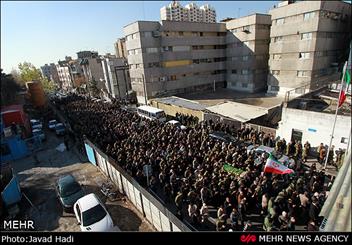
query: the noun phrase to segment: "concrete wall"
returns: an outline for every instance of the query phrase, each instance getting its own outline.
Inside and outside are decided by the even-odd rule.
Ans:
[[[332,127],[335,115],[326,113],[308,111],[296,109],[288,108],[284,107],[282,113],[282,120],[279,124],[277,135],[289,142],[291,138],[292,129],[296,129],[302,131],[302,143],[309,141],[312,147],[317,147],[321,143],[328,145],[330,141],[330,136],[332,131]],[[336,150],[340,148],[346,149],[347,144],[341,143],[341,138],[344,137],[348,139],[351,127],[351,117],[347,116],[338,116],[337,118],[333,142],[332,143],[335,147]]]
[[[151,105],[152,106],[161,109],[163,109],[167,115],[173,116],[175,117],[177,112],[178,113],[179,113],[187,115],[191,115],[198,118],[200,122],[204,120],[204,112],[202,111],[194,110],[178,106],[169,104],[167,104],[153,100],[150,101]]]

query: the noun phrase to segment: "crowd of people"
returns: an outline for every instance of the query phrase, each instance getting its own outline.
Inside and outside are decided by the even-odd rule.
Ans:
[[[286,143],[284,139],[274,141],[274,136],[245,127],[237,128],[217,122],[207,121],[200,123],[196,122],[185,130],[154,120],[148,120],[140,117],[135,113],[121,108],[117,100],[111,103],[97,102],[75,95],[71,95],[57,103],[65,113],[76,137],[81,141],[86,137],[112,158],[143,186],[147,185],[155,192],[162,191],[162,198],[165,203],[174,204],[177,208],[177,214],[180,219],[187,218],[196,227],[202,227],[207,222],[210,208],[217,208],[216,231],[259,229],[252,224],[251,215],[255,214],[259,215],[265,231],[278,230],[282,231],[295,230],[295,225],[306,225],[309,230],[317,230],[321,221],[319,217],[320,210],[327,197],[332,181],[326,184],[326,176],[324,171],[317,171],[316,166],[306,169],[300,161],[306,161],[311,147],[308,142],[302,146],[300,142],[293,142]],[[295,160],[295,165],[289,166],[295,170],[294,174],[278,175],[262,172],[268,155],[264,154],[259,155],[254,151],[247,152],[247,142],[274,147],[279,152],[292,156]],[[236,143],[229,143],[218,141],[208,136],[213,131],[221,131],[232,135],[237,139]],[[225,163],[244,171],[241,175],[232,174],[222,169]],[[153,171],[148,184],[142,168],[145,164],[151,165]]]

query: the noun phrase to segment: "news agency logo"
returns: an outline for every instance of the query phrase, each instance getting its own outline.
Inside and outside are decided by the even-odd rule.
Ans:
[[[244,235],[244,234],[240,236],[240,238],[241,242],[246,243],[252,242],[256,242],[257,238],[256,240],[256,235],[252,235],[250,234]]]

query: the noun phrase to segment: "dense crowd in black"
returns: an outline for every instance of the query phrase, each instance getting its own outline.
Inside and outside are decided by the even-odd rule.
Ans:
[[[248,230],[253,229],[248,217],[252,214],[259,214],[262,220],[264,230],[295,230],[295,224],[306,225],[309,230],[316,230],[320,222],[318,215],[332,183],[325,184],[325,174],[316,170],[314,165],[309,169],[305,169],[300,162],[306,158],[309,150],[307,142],[303,148],[301,143],[277,141],[270,135],[247,128],[238,129],[216,122],[196,122],[185,130],[153,120],[143,119],[135,113],[122,108],[116,100],[111,103],[94,102],[86,98],[73,95],[55,102],[65,113],[76,137],[82,141],[84,135],[112,158],[142,185],[146,185],[146,177],[143,172],[143,165],[151,164],[153,171],[153,175],[150,179],[149,187],[155,191],[162,186],[163,198],[166,203],[173,203],[177,206],[180,219],[187,214],[194,225],[200,227],[207,219],[210,207],[215,207],[217,211],[216,230]],[[247,153],[246,142],[276,147],[278,151],[289,154],[296,159],[296,163],[291,166],[296,171],[293,175],[278,175],[262,172],[267,157],[265,154],[256,156],[254,152]],[[234,136],[238,141],[234,143],[219,142],[209,137],[209,133],[215,130],[226,132]],[[225,163],[246,171],[239,176],[231,174],[222,169]]]

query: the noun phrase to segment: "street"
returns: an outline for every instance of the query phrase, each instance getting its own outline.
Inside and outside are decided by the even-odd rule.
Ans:
[[[101,183],[108,183],[107,178],[93,165],[87,161],[84,156],[80,155],[75,147],[69,141],[69,151],[60,152],[56,148],[59,144],[63,143],[63,137],[58,137],[52,132],[45,130],[47,139],[42,145],[41,149],[30,156],[12,163],[12,165],[19,178],[23,196],[20,205],[22,218],[30,219],[34,220],[34,226],[37,231],[80,231],[80,228],[73,213],[68,213],[64,212],[56,196],[55,189],[55,183],[59,177],[63,175],[72,174],[80,184],[83,184],[83,188],[86,194],[94,192],[103,201],[116,226],[122,231],[155,231],[154,227],[145,221],[143,217],[127,199],[110,202],[106,200],[100,190]]]

